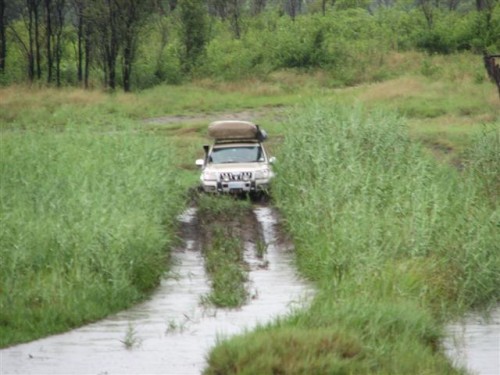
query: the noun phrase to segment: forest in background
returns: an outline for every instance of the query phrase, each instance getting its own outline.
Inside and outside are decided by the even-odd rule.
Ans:
[[[394,70],[384,65],[388,53],[414,50],[443,54],[467,51],[478,54],[500,53],[500,6],[498,0],[0,0],[0,86],[21,83],[36,83],[41,85],[132,90],[140,90],[164,83],[175,84],[203,77],[219,80],[233,80],[252,77],[265,78],[269,73],[284,69],[323,70],[329,73],[328,86],[335,87],[388,79],[394,75]]]

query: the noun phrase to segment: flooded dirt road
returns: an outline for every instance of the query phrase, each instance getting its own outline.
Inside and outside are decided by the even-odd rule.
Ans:
[[[250,266],[249,279],[252,298],[245,306],[236,310],[215,309],[201,305],[200,300],[209,290],[209,283],[206,276],[196,226],[196,209],[190,208],[180,218],[183,228],[184,245],[172,253],[174,264],[168,278],[164,279],[150,300],[106,319],[63,334],[0,350],[0,374],[98,374],[102,375],[125,374],[200,374],[205,366],[205,357],[218,339],[240,333],[271,320],[303,305],[312,293],[311,288],[298,277],[294,269],[292,252],[278,243],[276,229],[277,215],[270,207],[255,207],[254,212],[260,225],[267,249],[264,259],[256,258],[252,243],[246,244],[245,259]]]
[[[465,318],[463,322],[459,322],[448,325],[447,330],[449,337],[444,343],[447,354],[456,366],[466,368],[469,372],[479,375],[500,375],[500,305],[491,314],[490,316],[486,318],[476,314],[472,314]]]

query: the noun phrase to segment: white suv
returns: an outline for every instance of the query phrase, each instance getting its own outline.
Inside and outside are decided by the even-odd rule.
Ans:
[[[274,175],[271,166],[275,161],[275,157],[269,157],[263,145],[263,141],[267,138],[267,134],[254,123],[243,121],[217,121],[210,124],[209,129],[209,136],[214,139],[214,144],[205,146],[205,158],[197,160],[195,164],[202,168],[200,179],[203,191],[213,193],[250,193],[267,192],[270,187],[270,183]]]

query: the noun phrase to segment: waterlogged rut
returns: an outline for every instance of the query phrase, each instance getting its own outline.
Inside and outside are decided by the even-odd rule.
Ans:
[[[195,208],[188,209],[179,219],[182,223],[184,245],[173,252],[174,265],[169,278],[164,279],[150,300],[102,321],[62,334],[9,348],[0,351],[0,374],[158,374],[200,374],[205,366],[205,356],[218,339],[240,333],[285,314],[305,303],[312,291],[297,275],[292,265],[292,253],[284,246],[279,243],[276,230],[277,214],[270,207],[258,207],[254,209],[267,249],[263,259],[256,258],[254,244],[246,243],[245,260],[250,266],[249,276],[251,300],[238,310],[226,310],[207,307],[200,303],[201,298],[209,292],[209,283],[205,274],[203,258],[201,254]]]

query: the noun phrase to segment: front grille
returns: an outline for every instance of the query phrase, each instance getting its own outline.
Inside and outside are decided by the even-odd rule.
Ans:
[[[251,180],[252,176],[252,172],[234,172],[236,173],[228,172],[223,172],[221,173],[220,174],[220,180],[223,181],[247,181]]]

